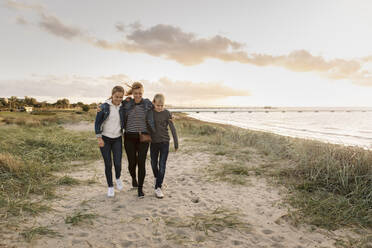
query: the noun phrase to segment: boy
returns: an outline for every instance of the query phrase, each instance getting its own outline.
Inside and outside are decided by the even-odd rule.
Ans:
[[[178,148],[178,140],[176,130],[174,125],[172,121],[172,115],[168,110],[164,109],[164,105],[165,101],[164,95],[160,94],[156,94],[153,100],[154,110],[154,116],[155,126],[156,132],[151,134],[152,141],[150,149],[152,170],[154,174],[155,180],[155,194],[157,198],[163,198],[164,196],[162,190],[161,190],[166,168],[166,163],[169,151],[169,143],[170,139],[168,131],[168,126],[170,127],[172,134],[174,142],[176,152]]]

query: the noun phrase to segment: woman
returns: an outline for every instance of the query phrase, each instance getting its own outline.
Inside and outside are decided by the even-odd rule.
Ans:
[[[146,173],[145,163],[149,145],[148,141],[146,142],[141,142],[140,137],[142,135],[146,135],[155,132],[155,127],[153,113],[153,106],[150,100],[142,98],[144,90],[143,85],[138,82],[134,82],[130,87],[126,94],[128,96],[133,95],[132,99],[127,100],[123,106],[124,112],[124,127],[125,131],[124,138],[124,145],[128,160],[128,169],[132,179],[132,187],[138,187],[138,198],[144,198],[143,185]],[[138,181],[136,175],[136,168],[138,165]]]

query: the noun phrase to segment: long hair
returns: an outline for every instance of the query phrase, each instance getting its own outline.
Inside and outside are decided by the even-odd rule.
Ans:
[[[133,94],[133,90],[137,89],[141,89],[143,93],[144,88],[142,84],[139,82],[135,82],[131,85],[130,86],[127,82],[126,84],[129,88],[129,89],[126,93],[126,94],[124,95],[129,96]]]

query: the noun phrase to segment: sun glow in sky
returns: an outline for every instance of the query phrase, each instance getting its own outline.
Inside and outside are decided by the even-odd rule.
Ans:
[[[40,100],[54,101],[67,96],[71,101],[100,102],[108,97],[113,86],[126,82],[141,81],[145,86],[145,96],[151,98],[157,92],[165,93],[168,104],[191,106],[363,106],[372,107],[372,25],[372,1],[321,0],[307,1],[303,0],[211,1],[179,1],[165,0],[151,1],[139,0],[135,1],[115,0],[110,1],[86,0],[67,1],[25,0],[0,0],[0,96],[32,96]]]

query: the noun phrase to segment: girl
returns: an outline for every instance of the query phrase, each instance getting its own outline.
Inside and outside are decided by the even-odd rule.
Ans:
[[[135,82],[130,86],[130,90],[125,94],[128,96],[133,95],[133,99],[129,99],[123,106],[124,112],[124,127],[125,131],[124,140],[124,145],[128,160],[128,169],[132,179],[132,187],[138,187],[138,197],[144,197],[143,189],[143,185],[146,173],[145,164],[149,145],[148,141],[141,139],[145,136],[149,137],[149,134],[155,132],[155,127],[153,113],[153,105],[149,99],[143,99],[142,97],[144,90],[143,86],[140,82]],[[136,168],[138,165],[138,182],[136,175]]]
[[[123,185],[120,179],[121,170],[122,150],[123,117],[123,111],[122,102],[125,91],[123,87],[119,86],[115,86],[112,90],[111,98],[100,106],[101,111],[97,113],[95,121],[95,131],[99,146],[104,160],[105,168],[105,173],[108,186],[108,197],[114,197],[114,192],[112,174],[112,161],[111,154],[113,154],[114,166],[115,168],[116,184],[118,190],[123,190]]]

